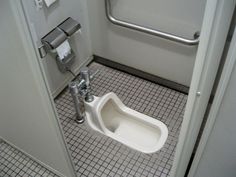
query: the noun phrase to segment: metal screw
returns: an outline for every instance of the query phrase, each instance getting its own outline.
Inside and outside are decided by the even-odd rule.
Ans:
[[[199,91],[195,94],[199,97],[201,94],[201,92]]]

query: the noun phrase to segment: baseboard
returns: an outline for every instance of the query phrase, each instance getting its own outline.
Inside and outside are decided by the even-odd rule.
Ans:
[[[185,94],[188,94],[189,90],[189,87],[183,85],[172,81],[168,80],[146,72],[133,68],[129,66],[124,65],[110,60],[99,56],[94,55],[94,57],[93,61],[94,61],[103,65],[128,73],[133,75],[150,81],[155,83],[169,88]]]

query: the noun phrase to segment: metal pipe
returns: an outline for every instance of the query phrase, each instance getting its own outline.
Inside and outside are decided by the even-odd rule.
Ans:
[[[135,30],[146,33],[152,35],[160,37],[164,39],[165,39],[179,43],[190,46],[197,45],[198,45],[199,41],[199,32],[196,32],[194,35],[194,39],[189,39],[178,36],[168,33],[163,32],[158,30],[156,30],[142,26],[132,23],[121,20],[118,19],[113,16],[111,10],[111,4],[110,0],[105,0],[105,3],[106,15],[109,21],[114,24],[119,26]]]
[[[85,82],[85,84],[86,92],[87,92],[85,97],[85,101],[88,102],[92,102],[94,100],[94,96],[91,94],[90,79],[91,81],[90,76],[90,72],[88,67],[83,67],[82,69],[81,67],[80,73],[82,80],[86,81]]]
[[[80,124],[84,122],[85,118],[85,111],[84,104],[82,96],[80,96],[79,89],[77,85],[77,82],[71,82],[69,85],[69,90],[71,94],[75,107],[76,115],[75,121]]]

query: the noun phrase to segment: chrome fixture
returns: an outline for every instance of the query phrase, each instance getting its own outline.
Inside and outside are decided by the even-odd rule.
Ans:
[[[86,93],[85,100],[87,102],[92,102],[94,99],[94,97],[91,93],[90,80],[90,76],[89,69],[86,67],[85,67],[81,69],[80,74],[83,81],[84,79],[84,84],[86,89]]]
[[[94,96],[92,95],[91,90],[90,82],[94,77],[97,74],[98,70],[94,73],[91,76],[88,67],[84,67],[80,70],[80,74],[81,78],[82,79],[73,81],[69,84],[69,90],[73,99],[73,101],[75,105],[76,114],[76,118],[75,121],[80,124],[84,122],[85,118],[85,114],[84,101],[88,102],[92,102],[94,100]]]
[[[70,71],[72,66],[75,61],[75,54],[70,46],[68,41],[67,41],[71,36],[79,31],[81,27],[80,23],[79,23],[70,17],[69,17],[48,33],[45,36],[41,38],[41,42],[42,44],[38,49],[41,58],[42,58],[46,57],[47,53],[58,53],[57,49],[64,43],[64,46],[66,42],[66,44],[68,52],[66,55],[60,58],[58,54],[55,56],[57,65],[60,72],[64,73],[68,71]]]
[[[54,52],[55,49],[67,39],[70,38],[70,37],[81,29],[81,25],[77,21],[70,17],[67,18],[67,19],[62,22],[56,27],[43,37],[41,39],[42,45],[38,47],[39,54],[41,58],[44,58],[50,50],[50,52]]]
[[[189,46],[198,45],[200,33],[196,31],[193,37],[195,38],[193,39],[189,39],[185,38],[161,31],[149,28],[139,25],[132,23],[126,21],[120,20],[116,18],[112,15],[111,4],[110,0],[105,0],[105,3],[106,15],[109,21],[114,24],[119,26],[135,30],[149,34],[160,37],[164,39],[165,39],[183,44]]]
[[[76,117],[75,121],[80,124],[84,122],[85,112],[83,98],[80,92],[76,82],[72,82],[69,84],[69,88],[72,98],[73,98],[74,106],[75,104]]]

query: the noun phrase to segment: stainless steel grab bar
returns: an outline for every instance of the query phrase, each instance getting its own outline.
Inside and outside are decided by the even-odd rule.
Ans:
[[[199,32],[196,32],[194,35],[194,39],[189,39],[178,36],[168,33],[163,32],[158,30],[156,30],[142,26],[132,23],[121,20],[118,19],[113,16],[111,10],[111,5],[110,0],[105,0],[105,3],[106,15],[109,21],[114,24],[120,26],[131,29],[135,30],[149,34],[156,36],[172,41],[177,42],[182,44],[191,46],[196,45],[199,43]]]

